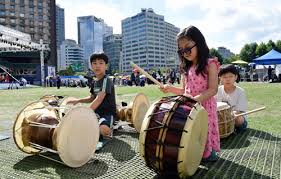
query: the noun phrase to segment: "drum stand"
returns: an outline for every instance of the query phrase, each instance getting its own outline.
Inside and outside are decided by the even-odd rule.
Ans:
[[[39,150],[40,152],[37,154],[42,157],[56,162],[67,166],[67,165],[62,162],[47,156],[42,153],[50,152],[55,154],[59,154],[58,151],[56,151],[54,150],[43,146],[32,142],[29,142],[30,146],[34,148]],[[47,128],[54,129],[58,126],[56,125],[51,125],[42,123],[34,122],[29,121],[28,123],[30,126],[37,127]]]
[[[50,152],[55,154],[59,154],[58,152],[52,149],[42,146],[41,145],[30,142],[29,142],[31,146],[35,148],[36,149],[40,150],[41,151],[37,154],[42,157],[56,162],[64,165],[67,166],[66,164],[62,162],[47,156],[42,153]]]

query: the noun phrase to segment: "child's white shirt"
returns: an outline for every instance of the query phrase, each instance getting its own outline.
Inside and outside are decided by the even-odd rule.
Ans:
[[[235,90],[231,93],[226,93],[223,85],[222,85],[218,87],[218,91],[216,95],[216,98],[218,102],[225,102],[229,104],[232,108],[233,110],[238,111],[243,111],[243,112],[247,111],[247,100],[245,92],[241,87],[237,86],[236,86]]]

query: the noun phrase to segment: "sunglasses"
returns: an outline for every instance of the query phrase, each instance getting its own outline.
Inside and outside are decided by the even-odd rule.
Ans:
[[[196,46],[196,45],[195,43],[192,47],[184,48],[185,49],[180,49],[177,51],[179,55],[183,56],[185,53],[188,55],[192,54],[191,53],[192,48]]]

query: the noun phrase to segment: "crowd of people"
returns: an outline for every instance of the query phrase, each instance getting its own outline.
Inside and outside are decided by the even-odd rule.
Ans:
[[[60,89],[60,87],[84,87],[89,86],[89,85],[87,80],[83,80],[79,78],[64,78],[57,74],[56,76],[47,76],[45,80],[45,86],[48,87],[58,87],[56,88]]]
[[[140,86],[142,87],[146,85],[147,84],[154,84],[154,82],[153,82],[144,75],[139,74],[141,73],[136,69],[133,69],[133,73],[132,71],[131,75],[123,75],[115,74],[113,77],[113,82],[115,85],[132,86]],[[163,74],[159,69],[158,71],[154,71],[148,72],[150,75],[158,81],[164,84],[168,84],[166,83],[172,84],[176,83],[180,84],[181,76],[179,72],[173,69],[172,70],[168,70],[163,72]]]
[[[10,81],[10,76],[8,74],[4,73],[0,75],[0,83],[9,83]]]

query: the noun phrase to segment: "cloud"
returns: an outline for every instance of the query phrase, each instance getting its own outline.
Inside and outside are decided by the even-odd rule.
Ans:
[[[144,0],[140,1],[124,0],[83,0],[83,2],[71,0],[57,0],[57,3],[63,5],[60,7],[65,8],[66,34],[67,38],[77,39],[77,16],[93,15],[104,20],[108,25],[113,26],[114,33],[121,33],[121,20],[139,13],[141,8],[153,8],[156,14],[164,15],[165,20],[181,28],[187,27],[189,25],[195,25],[202,31],[208,43],[209,47],[225,46],[234,52],[239,53],[242,46],[246,43],[256,42],[260,43],[261,41],[266,42],[271,39],[275,41],[279,40],[281,36],[281,1],[273,0],[225,0],[212,0],[210,5],[210,0],[203,0],[199,1],[195,0],[165,0],[164,2],[160,0]]]
[[[190,16],[194,16],[194,12],[198,10],[200,18],[189,18],[189,23],[195,25],[202,31],[206,38],[210,43],[209,47],[226,46],[238,54],[244,43],[259,42],[263,41],[266,42],[271,39],[275,41],[280,39],[281,33],[280,29],[281,25],[281,1],[277,1],[271,0],[267,1],[245,0],[228,1],[222,0],[213,0],[211,6],[208,0],[203,0],[199,1],[193,0],[186,1],[176,0],[165,0],[165,7],[171,11],[176,12],[179,14],[186,14]],[[193,8],[197,6],[197,10]],[[192,14],[188,14],[191,10]]]

